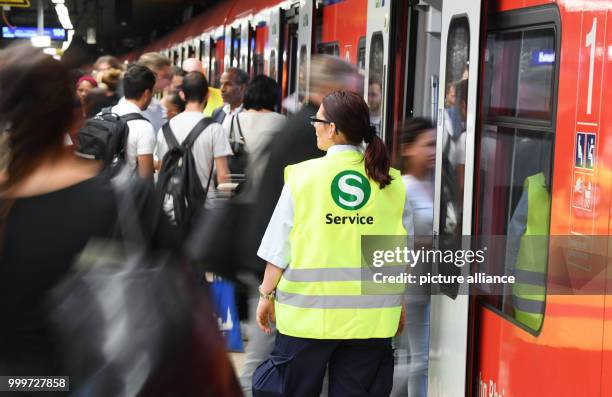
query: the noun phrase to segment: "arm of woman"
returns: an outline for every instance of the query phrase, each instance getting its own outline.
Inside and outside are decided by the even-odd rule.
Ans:
[[[257,309],[256,318],[258,326],[266,333],[271,334],[272,330],[269,322],[275,322],[274,304],[274,299],[268,299],[260,297]],[[273,264],[268,262],[266,268],[263,281],[260,287],[260,293],[267,295],[272,293],[275,289],[283,273],[284,269],[278,267]]]
[[[290,190],[286,184],[282,191],[263,238],[258,252],[258,256],[267,262],[265,271],[263,281],[260,287],[260,293],[264,295],[271,294],[275,289],[283,273],[284,269],[288,267],[291,260],[291,246],[289,236],[291,230],[293,226],[293,201],[290,192]],[[265,332],[269,334],[273,331],[270,326],[270,321],[275,322],[274,311],[274,299],[267,299],[262,297],[259,300],[256,317],[259,327]]]

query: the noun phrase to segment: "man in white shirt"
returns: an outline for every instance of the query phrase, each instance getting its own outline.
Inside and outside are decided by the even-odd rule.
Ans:
[[[133,120],[127,122],[129,132],[127,140],[126,157],[128,167],[132,170],[138,169],[138,173],[144,178],[151,178],[153,173],[153,155],[156,141],[154,128],[148,120]],[[143,66],[134,66],[125,73],[123,84],[125,97],[120,100],[119,103],[112,108],[112,112],[120,116],[133,113],[140,113],[148,107],[153,97],[153,88],[155,84],[155,76],[151,70]]]
[[[221,123],[230,141],[234,138],[230,135],[233,116],[234,116],[243,110],[243,99],[249,79],[248,74],[242,70],[237,68],[229,68],[221,75],[221,95],[224,102],[224,106],[216,110],[211,117],[217,122]]]
[[[139,58],[138,65],[145,66],[154,72],[156,82],[153,91],[154,94],[161,94],[165,88],[170,85],[172,78],[172,74],[171,61],[167,58],[157,53],[145,53]],[[159,130],[166,120],[166,112],[164,107],[158,99],[153,98],[147,109],[143,112],[143,116],[147,118],[151,123],[155,131]]]
[[[216,169],[218,183],[227,182],[229,173],[227,162],[227,157],[233,154],[226,136],[221,125],[217,123],[212,123],[200,134],[193,144],[192,151],[196,165],[196,171],[203,188],[207,188],[212,166]],[[179,143],[183,142],[196,124],[203,119],[203,110],[206,104],[208,92],[208,84],[203,74],[199,72],[190,72],[183,79],[182,89],[180,93],[186,103],[185,111],[176,116],[169,121],[171,130]],[[163,159],[168,150],[168,145],[161,129],[158,133],[156,154],[159,159]]]

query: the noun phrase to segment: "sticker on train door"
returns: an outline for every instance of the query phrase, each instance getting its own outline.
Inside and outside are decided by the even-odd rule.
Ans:
[[[586,211],[592,211],[593,205],[594,184],[593,183],[592,176],[588,174],[579,173],[575,173],[574,180],[574,184],[572,188],[572,206]]]
[[[577,133],[576,137],[575,160],[575,168],[585,168],[585,148],[586,134],[582,133]]]
[[[596,155],[596,134],[586,134],[585,155],[585,168],[593,169],[595,165]]]

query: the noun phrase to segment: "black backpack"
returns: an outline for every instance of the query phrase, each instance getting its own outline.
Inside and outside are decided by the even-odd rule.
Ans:
[[[102,160],[105,168],[110,167],[116,170],[120,169],[125,162],[126,156],[127,140],[129,132],[128,121],[137,120],[148,120],[139,113],[131,113],[121,116],[111,112],[111,108],[104,108],[102,112],[94,117],[87,120],[85,124],[78,133],[77,146],[75,154],[81,157],[94,160]]]
[[[195,125],[183,142],[179,144],[168,123],[161,128],[169,149],[162,159],[162,165],[159,173],[157,186],[159,198],[165,211],[177,226],[184,232],[188,232],[193,222],[204,205],[211,181],[214,162],[214,155],[211,161],[211,170],[206,188],[204,189],[196,171],[195,160],[191,150],[194,143],[201,133],[213,122],[211,118],[204,118]],[[168,204],[172,204],[171,210]]]

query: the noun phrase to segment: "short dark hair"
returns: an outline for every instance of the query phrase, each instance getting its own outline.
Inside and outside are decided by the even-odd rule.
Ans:
[[[236,82],[240,85],[247,85],[249,82],[249,75],[243,70],[238,68],[232,67],[227,69],[225,72],[228,73],[233,73],[235,77]]]
[[[183,112],[185,109],[185,103],[181,98],[179,94],[179,91],[175,90],[168,92],[168,101],[172,104],[178,107],[179,112]]]
[[[147,66],[135,65],[130,68],[125,74],[123,84],[125,98],[130,99],[140,99],[146,90],[153,90],[156,81],[155,74]]]
[[[182,88],[185,98],[185,102],[196,102],[200,103],[204,101],[208,92],[208,83],[205,76],[201,72],[195,71],[186,74],[183,80]]]
[[[248,85],[244,97],[243,103],[245,109],[250,109],[259,110],[266,109],[272,111],[276,111],[280,102],[280,91],[278,83],[273,79],[264,75],[257,75]]]

